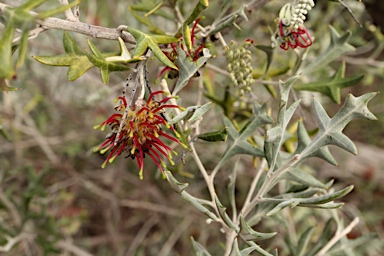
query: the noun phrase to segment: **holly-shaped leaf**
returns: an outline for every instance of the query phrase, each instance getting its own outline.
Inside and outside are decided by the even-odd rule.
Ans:
[[[91,63],[96,66],[99,67],[103,83],[106,84],[108,83],[109,77],[110,72],[117,71],[123,71],[128,70],[131,68],[130,67],[112,62],[111,61],[107,61],[103,55],[89,39],[88,40],[88,44],[93,54],[90,54],[86,53],[87,58],[88,58]]]
[[[161,50],[157,44],[167,44],[176,42],[180,39],[177,38],[163,35],[150,35],[143,32],[127,26],[127,31],[132,34],[132,35],[136,40],[136,46],[134,52],[133,57],[141,57],[146,51],[148,47],[153,53],[161,62],[167,66],[172,68],[178,70],[175,64],[171,62],[168,58]]]
[[[336,114],[333,118],[330,118],[322,106],[317,100],[313,99],[313,106],[317,120],[319,124],[319,132],[310,144],[300,153],[302,158],[306,158],[315,154],[318,149],[327,145],[335,145],[353,154],[357,154],[357,150],[353,142],[345,135],[342,132],[347,124],[352,120],[358,118],[362,118],[370,120],[378,120],[369,110],[367,106],[368,102],[378,93],[372,92],[363,95],[359,97],[355,97],[351,94],[348,95],[343,106]]]
[[[89,45],[93,54],[84,52],[80,50],[76,43],[67,32],[64,32],[63,39],[63,43],[65,54],[57,56],[33,56],[34,59],[44,64],[52,66],[69,66],[67,77],[68,81],[73,81],[77,79],[92,67],[97,66],[102,70],[101,73],[103,82],[107,83],[110,71],[121,71],[128,70],[129,67],[113,63],[115,62],[128,63],[142,60],[139,58],[131,58],[124,44],[124,47],[120,41],[121,54],[117,57],[115,53],[109,53],[101,54],[93,44],[89,41]]]
[[[349,193],[353,190],[353,184],[341,190],[331,193],[320,196],[316,196],[308,198],[293,198],[288,200],[284,200],[283,202],[278,204],[277,206],[267,213],[267,216],[270,216],[285,208],[286,207],[291,206],[292,208],[298,206],[315,208],[332,209],[339,208],[344,204],[331,202],[342,197],[343,197]]]
[[[298,100],[292,104],[287,108],[289,93],[294,82],[297,80],[298,76],[294,76],[285,82],[279,80],[280,94],[281,92],[280,108],[278,113],[277,124],[276,126],[267,131],[265,141],[264,147],[266,156],[270,169],[274,170],[275,167],[277,167],[277,163],[279,156],[280,149],[284,141],[285,137],[284,137],[287,126],[300,102],[300,100]]]
[[[351,86],[355,85],[363,79],[364,75],[358,75],[345,78],[344,76],[345,72],[345,63],[344,61],[338,70],[335,75],[328,79],[322,79],[319,81],[309,83],[301,84],[294,85],[293,88],[297,90],[301,90],[314,91],[319,92],[331,98],[335,103],[339,104],[341,100],[340,89]]]
[[[67,66],[69,67],[68,71],[67,76],[68,81],[74,81],[82,75],[88,70],[95,65],[91,62],[89,60],[85,53],[80,50],[77,46],[75,42],[65,30],[63,37],[63,41],[64,49],[66,54],[57,56],[33,56],[33,58],[42,63],[47,65],[54,66]]]
[[[223,120],[225,127],[228,127],[228,146],[223,155],[220,161],[215,168],[214,173],[216,169],[218,169],[227,161],[234,156],[238,154],[246,154],[254,156],[264,156],[264,152],[258,148],[248,142],[248,138],[255,132],[257,128],[263,125],[273,123],[273,119],[267,114],[266,109],[266,105],[260,106],[255,100],[254,107],[254,114],[240,131],[237,131],[235,127],[231,121],[225,116]]]
[[[208,49],[203,49],[203,57],[201,57],[196,61],[192,61],[187,57],[185,52],[179,47],[177,47],[178,58],[176,62],[180,70],[179,71],[179,78],[176,84],[172,94],[175,95],[183,88],[187,85],[188,81],[194,76],[200,67],[202,67],[211,56]]]

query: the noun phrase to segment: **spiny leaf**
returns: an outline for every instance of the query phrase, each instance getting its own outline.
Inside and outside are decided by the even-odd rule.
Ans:
[[[98,67],[99,67],[103,83],[106,84],[108,83],[109,77],[110,72],[117,71],[123,71],[128,70],[131,68],[130,67],[112,62],[106,60],[105,58],[92,42],[88,39],[88,43],[93,53],[94,54],[90,54],[86,53],[86,55],[90,62],[94,65]]]
[[[294,207],[298,206],[309,207],[322,208],[322,207],[327,209],[331,208],[331,209],[340,207],[344,204],[340,203],[336,204],[331,202],[333,201],[344,196],[353,190],[353,186],[351,185],[339,191],[321,196],[314,197],[308,198],[294,198],[287,200],[286,200],[279,204],[273,209],[269,212],[268,211],[267,216],[273,215],[274,214],[288,206]]]
[[[347,124],[352,120],[358,118],[364,118],[370,120],[378,120],[369,110],[367,106],[368,102],[378,93],[374,92],[365,94],[359,97],[355,97],[351,94],[348,95],[344,104],[332,119],[328,116],[322,105],[317,100],[313,99],[313,106],[317,120],[319,124],[319,131],[317,135],[309,145],[303,150],[301,154],[303,158],[313,155],[321,147],[328,145],[335,145],[353,154],[357,154],[356,148],[353,142],[345,135],[342,132]]]
[[[176,180],[170,171],[164,171],[164,173],[171,187],[175,192],[180,193],[190,184],[187,183],[182,183]]]
[[[194,62],[188,59],[185,52],[179,47],[177,47],[177,50],[178,58],[176,62],[180,70],[179,71],[179,77],[172,94],[175,95],[183,88],[187,85],[188,81],[193,77],[200,67],[202,67],[211,56],[208,51],[208,49],[203,49],[204,56],[199,58],[198,60]]]
[[[215,203],[219,212],[221,219],[232,229],[237,233],[239,232],[239,228],[230,218],[226,212],[226,208],[222,205],[217,196],[215,196]]]
[[[358,75],[345,78],[344,76],[345,72],[345,63],[344,61],[334,76],[328,79],[321,79],[320,81],[302,84],[292,86],[294,89],[299,90],[316,91],[328,96],[336,103],[339,104],[341,99],[340,89],[354,85],[361,81],[364,77],[364,75]]]
[[[273,119],[267,114],[266,109],[266,105],[260,106],[255,100],[254,107],[254,111],[253,115],[249,120],[245,126],[238,132],[232,122],[226,117],[223,118],[224,126],[228,127],[228,146],[223,155],[220,161],[215,168],[215,170],[219,168],[227,161],[234,156],[238,154],[246,154],[254,156],[264,156],[264,152],[252,145],[247,141],[250,136],[255,132],[257,128],[263,125],[273,123]]]
[[[223,127],[225,128],[219,131],[210,132],[206,133],[205,133],[200,134],[196,137],[202,140],[211,142],[226,141],[228,137],[228,127]]]
[[[211,102],[206,103],[206,104],[198,106],[191,106],[186,109],[177,115],[177,116],[167,122],[171,125],[174,124],[175,124],[179,122],[184,119],[187,119],[189,123],[190,122],[196,121],[197,119],[207,112],[212,105],[212,102]]]
[[[300,99],[287,108],[289,92],[293,84],[298,78],[298,76],[293,76],[288,81],[284,82],[280,80],[279,83],[280,92],[281,94],[280,107],[277,120],[277,126],[274,127],[267,131],[265,141],[264,147],[267,160],[270,167],[273,170],[276,166],[279,155],[280,149],[283,143],[286,128],[300,102]]]
[[[144,58],[140,56],[141,57],[132,58],[132,57],[125,44],[121,37],[118,37],[118,39],[120,47],[120,55],[118,56],[113,56],[105,58],[106,61],[111,62],[130,63],[136,62],[144,60]]]
[[[246,241],[258,241],[267,239],[271,238],[277,234],[277,232],[268,233],[264,233],[258,232],[252,229],[245,220],[243,216],[240,216],[240,232],[242,239],[244,239]]]
[[[161,62],[167,66],[172,68],[178,70],[178,69],[168,58],[161,50],[157,44],[167,44],[176,42],[180,39],[177,38],[163,35],[150,35],[138,30],[128,27],[127,30],[136,40],[136,46],[134,52],[133,57],[139,57],[143,55],[146,51],[149,48],[153,53]]]
[[[54,66],[69,66],[67,75],[68,81],[74,81],[82,75],[88,70],[95,66],[88,58],[85,53],[80,50],[77,46],[75,42],[65,30],[63,37],[63,41],[64,49],[66,53],[65,55],[53,56],[33,56],[33,58],[42,63],[47,65]]]
[[[301,153],[311,142],[311,140],[306,130],[302,121],[301,119],[298,123],[297,134],[298,141],[296,151],[292,154],[295,155]],[[333,165],[337,166],[338,165],[336,161],[329,150],[327,146],[326,146],[318,148],[315,152],[311,154],[301,158],[304,159],[302,160],[312,157],[317,157],[322,159],[328,162]]]
[[[312,72],[320,69],[324,67],[332,61],[336,59],[343,54],[347,52],[355,50],[355,48],[351,45],[347,43],[351,35],[350,31],[345,32],[341,37],[336,30],[331,26],[330,27],[331,41],[328,47],[323,53],[319,54],[317,58],[308,65],[307,65],[298,73],[308,74]]]
[[[304,171],[298,168],[293,168],[288,171],[281,176],[281,179],[286,179],[294,181],[304,185],[312,187],[321,188],[325,189],[326,187],[326,185],[321,182],[311,175]]]

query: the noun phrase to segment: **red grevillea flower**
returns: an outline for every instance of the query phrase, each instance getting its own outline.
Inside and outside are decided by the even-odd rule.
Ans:
[[[283,50],[288,50],[290,47],[294,49],[297,47],[304,48],[306,48],[312,45],[312,40],[308,32],[303,24],[295,28],[294,26],[286,26],[284,25],[282,20],[280,20],[279,25],[279,30],[280,44],[280,48],[285,49]]]
[[[185,52],[187,57],[193,62],[195,62],[202,56],[205,45],[201,43],[197,43],[195,39],[196,39],[196,28],[200,19],[197,19],[194,23],[194,24],[191,31],[190,37],[191,49],[185,49],[187,48],[182,42],[181,40],[179,44],[173,43],[171,45],[172,51],[170,52],[164,52],[164,53],[168,58],[170,60],[175,64],[175,62],[178,56],[177,49],[175,48],[179,47]],[[164,67],[160,72],[158,76],[159,77],[160,77],[165,73],[169,73],[172,71],[177,73],[175,77],[169,77],[172,78],[177,77],[178,73],[176,70],[173,69],[169,67]]]
[[[98,147],[94,150],[103,154],[110,150],[108,157],[102,165],[102,169],[106,166],[107,162],[111,163],[116,157],[123,153],[128,157],[136,160],[140,170],[139,174],[141,179],[143,177],[144,159],[147,154],[152,159],[161,171],[166,166],[162,158],[168,158],[170,163],[174,164],[172,160],[172,154],[176,155],[178,154],[161,140],[165,139],[173,141],[184,146],[178,139],[165,133],[163,130],[164,127],[171,130],[177,138],[179,135],[173,127],[169,125],[163,114],[164,110],[168,108],[181,108],[181,107],[166,103],[174,97],[167,97],[159,101],[154,100],[154,96],[158,94],[167,94],[163,91],[157,91],[150,94],[148,100],[140,99],[137,100],[134,107],[127,109],[127,103],[125,97],[118,97],[119,104],[114,108],[118,112],[112,115],[105,121],[94,128],[96,129],[100,127],[103,131],[108,124],[111,128],[112,132],[106,136],[105,141]]]

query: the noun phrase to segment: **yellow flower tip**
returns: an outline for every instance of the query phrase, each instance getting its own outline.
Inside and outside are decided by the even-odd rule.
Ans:
[[[178,156],[178,153],[176,151],[172,151],[172,153],[176,156]]]
[[[175,136],[178,138],[180,138],[180,134],[176,131],[174,131]]]
[[[119,101],[119,98],[115,98],[113,102],[116,103]]]
[[[102,170],[103,169],[106,167],[107,161],[105,161],[101,166]]]
[[[111,163],[115,160],[116,156],[117,155],[113,156],[114,157],[110,158],[108,162]]]
[[[183,143],[181,143],[181,146],[186,149],[189,147]]]
[[[182,107],[179,107],[179,108],[181,111],[185,111],[186,109]]]
[[[101,126],[100,130],[103,131],[105,130],[106,124],[105,124]]]
[[[162,161],[161,160],[161,164],[164,169],[166,166],[166,164]]]
[[[131,130],[129,134],[129,138],[130,136],[132,139],[133,135],[133,131]]]
[[[134,155],[136,149],[137,148],[133,147],[130,152],[132,154],[130,155]]]
[[[140,169],[139,174],[139,179],[142,180],[143,180],[143,169]]]
[[[100,154],[104,154],[109,150],[109,146],[108,148],[105,148],[100,150]]]
[[[163,91],[163,94],[167,96],[171,95],[171,93],[166,91]]]
[[[97,129],[102,125],[96,125],[92,128],[96,130]]]
[[[98,152],[100,149],[100,147],[97,147],[93,149],[93,152]]]
[[[175,162],[171,159],[169,159],[170,164],[173,166],[175,165]]]
[[[167,122],[166,121],[165,125],[168,130],[170,127],[169,123]]]
[[[157,139],[159,136],[159,134],[155,131],[154,130],[154,135]]]

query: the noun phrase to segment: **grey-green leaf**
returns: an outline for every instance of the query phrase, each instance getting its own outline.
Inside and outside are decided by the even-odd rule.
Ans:
[[[179,47],[177,47],[177,50],[178,58],[176,61],[176,63],[179,69],[179,77],[174,89],[175,90],[171,93],[176,96],[178,92],[186,86],[188,82],[195,74],[206,62],[211,56],[208,49],[203,49],[204,56],[199,58],[198,60],[194,62],[188,59],[185,52]]]

